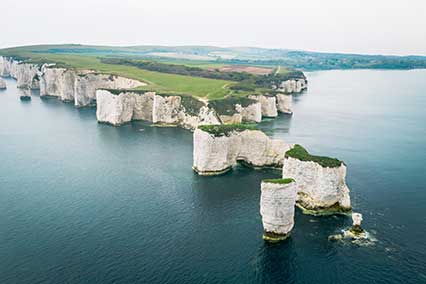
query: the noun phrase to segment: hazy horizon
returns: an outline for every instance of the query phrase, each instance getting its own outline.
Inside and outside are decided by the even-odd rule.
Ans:
[[[177,2],[162,0],[151,2],[132,0],[78,0],[62,2],[52,0],[30,1],[2,0],[3,22],[8,24],[7,29],[2,31],[3,35],[0,48],[28,45],[49,44],[74,44],[120,46],[160,45],[171,46],[189,46],[248,47],[312,51],[316,52],[385,55],[426,55],[426,2],[421,0],[393,3],[381,0],[373,1],[362,0],[349,3],[336,0],[317,1],[309,0],[303,2],[266,0],[261,5],[244,1],[227,1],[223,0],[209,1],[184,0]]]

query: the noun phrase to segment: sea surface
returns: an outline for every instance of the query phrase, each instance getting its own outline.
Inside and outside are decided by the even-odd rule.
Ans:
[[[302,145],[315,154],[332,156],[344,160],[348,167],[347,182],[351,190],[353,208],[364,215],[363,227],[377,240],[371,246],[329,242],[327,237],[351,225],[351,218],[346,216],[316,217],[304,215],[297,208],[294,229],[290,239],[283,243],[272,245],[263,242],[259,204],[261,179],[280,176],[280,171],[268,170],[257,171],[241,167],[220,177],[200,177],[192,172],[192,133],[178,128],[156,128],[140,121],[117,127],[97,123],[94,109],[87,108],[79,109],[55,99],[42,99],[34,92],[31,102],[20,102],[14,79],[7,79],[8,90],[0,92],[0,284],[68,283],[109,284],[150,283],[357,283],[426,283],[426,70],[400,71],[332,71],[308,73],[309,91],[294,97],[294,116],[283,115],[276,119],[263,122],[260,127],[271,136]]]

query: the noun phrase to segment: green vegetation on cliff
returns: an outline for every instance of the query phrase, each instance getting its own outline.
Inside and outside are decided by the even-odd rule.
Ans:
[[[294,182],[295,182],[295,180],[291,178],[278,178],[276,179],[265,179],[261,181],[265,183],[284,184],[288,184]]]
[[[301,161],[311,161],[319,164],[324,167],[328,167],[332,168],[335,167],[339,167],[341,166],[343,162],[337,159],[328,157],[320,156],[316,156],[309,154],[309,152],[300,145],[296,144],[293,148],[289,150],[285,153],[285,157],[289,157],[297,159]]]
[[[257,130],[257,129],[256,125],[252,124],[223,124],[219,125],[202,125],[198,127],[201,130],[209,133],[215,136],[216,137],[224,136],[228,136],[233,132],[241,132],[247,130]]]
[[[232,115],[236,113],[235,105],[239,103],[242,107],[246,107],[254,103],[258,103],[255,100],[244,97],[226,97],[228,98],[224,99],[213,100],[209,102],[209,106],[216,110],[217,113],[221,115]]]

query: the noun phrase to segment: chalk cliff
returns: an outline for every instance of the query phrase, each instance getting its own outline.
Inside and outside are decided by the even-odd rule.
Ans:
[[[278,116],[277,105],[277,100],[275,96],[259,95],[252,95],[248,98],[258,101],[261,105],[261,111],[262,117],[276,117]]]
[[[262,180],[261,187],[260,212],[264,230],[263,239],[267,241],[274,242],[280,241],[287,238],[294,225],[294,215],[297,192],[296,186],[293,179],[273,179],[269,180]]]
[[[340,213],[350,212],[351,208],[349,189],[346,184],[345,180],[346,174],[346,167],[344,163],[336,159],[325,157],[313,156],[308,153],[304,148],[299,145],[295,145],[292,149],[286,152],[284,164],[282,173],[283,177],[293,178],[296,182],[298,196],[297,205],[304,210],[305,213],[317,215]]]
[[[98,121],[118,125],[134,120],[144,120],[151,121],[158,124],[177,125],[189,129],[195,129],[198,125],[209,124],[221,124],[215,112],[206,106],[203,102],[199,101],[194,98],[175,95],[166,95],[156,94],[156,92],[108,90],[101,89],[96,91],[97,109],[97,117]]]
[[[282,113],[291,114],[292,114],[292,96],[290,95],[284,94],[280,94],[280,93],[276,95],[277,105],[277,110]]]
[[[96,73],[89,71],[78,71],[74,69],[56,67],[54,66],[43,66],[42,70],[42,74],[40,82],[40,96],[54,96],[64,101],[74,101],[75,106],[82,107],[96,104],[96,90],[102,88],[122,89],[133,88],[145,85],[145,83],[135,80],[114,75],[102,74]]]
[[[301,79],[292,79],[281,82],[281,84],[277,87],[277,91],[283,92],[288,94],[295,93],[299,93],[306,89],[307,87],[307,80],[305,79],[299,78]]]
[[[29,63],[24,63],[9,57],[0,56],[0,76],[11,76],[17,80],[17,87],[21,88],[40,89],[40,96],[53,96],[65,101],[73,101],[75,105],[79,107],[92,105],[96,104],[96,90],[101,88],[124,89],[129,89],[138,87],[146,84],[142,82],[135,80],[114,75],[96,73],[89,70],[80,70],[58,67],[53,64],[45,64],[41,65]]]
[[[7,77],[12,77],[16,79],[18,88],[22,88],[39,89],[39,75],[40,69],[39,71],[40,66],[35,64],[22,63],[22,62],[15,60],[11,58],[0,56],[0,76]]]
[[[209,102],[208,106],[216,111],[222,123],[228,124],[232,124],[244,122],[253,122],[257,123],[261,121],[262,118],[261,105],[257,100],[250,99],[245,97],[230,97],[225,99],[215,100]]]
[[[212,175],[224,173],[229,170],[240,161],[247,165],[257,168],[264,167],[282,167],[284,158],[284,153],[291,147],[283,141],[271,139],[262,132],[251,127],[246,126],[242,124],[226,125],[204,126],[197,128],[194,133],[193,139],[194,143],[193,154],[193,168],[199,175]]]
[[[7,87],[6,82],[4,80],[0,78],[0,89],[6,89]]]

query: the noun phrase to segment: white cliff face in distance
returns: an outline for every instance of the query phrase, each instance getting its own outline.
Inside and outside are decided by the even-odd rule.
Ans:
[[[295,93],[299,93],[306,89],[307,87],[307,83],[306,79],[290,79],[292,80],[288,80],[281,82],[282,83],[278,86],[277,91],[283,92],[288,94]]]
[[[323,157],[320,158],[332,160],[331,165],[323,165],[321,161],[308,160],[290,156],[289,153],[293,152],[295,148],[302,147],[298,145],[286,154],[282,173],[284,177],[292,178],[296,181],[298,196],[297,205],[303,209],[305,213],[316,215],[339,213],[344,213],[351,210],[349,191],[345,181],[346,173],[346,167],[344,163],[334,159]]]
[[[40,96],[53,96],[65,101],[73,101],[76,107],[82,107],[96,104],[96,90],[102,88],[121,89],[134,88],[145,85],[145,83],[135,80],[114,75],[100,74],[89,71],[78,71],[73,69],[59,68],[52,66],[43,66],[42,71],[43,75],[40,82]]]
[[[261,111],[262,117],[277,117],[278,115],[277,104],[277,100],[275,96],[256,95],[252,95],[248,97],[261,103]]]
[[[287,238],[294,225],[294,214],[297,195],[297,189],[294,180],[290,179],[279,179],[275,180],[266,180],[262,181],[261,186],[260,213],[261,214],[264,231],[263,239],[267,241],[274,242],[283,240]]]
[[[292,114],[292,96],[287,94],[278,94],[276,95],[277,105],[277,110],[282,113],[291,114]]]
[[[193,169],[200,175],[212,175],[224,173],[229,170],[240,161],[255,168],[260,167],[282,167],[285,152],[292,146],[281,140],[271,139],[259,130],[243,129],[233,129],[233,125],[216,126],[217,133],[213,133],[199,128],[195,130],[194,135]]]
[[[7,87],[6,83],[1,77],[0,79],[0,89],[6,89]]]

